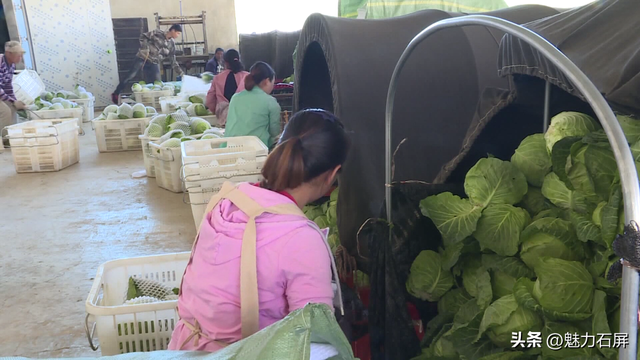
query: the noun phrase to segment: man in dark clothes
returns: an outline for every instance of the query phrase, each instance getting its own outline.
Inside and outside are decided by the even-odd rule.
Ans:
[[[164,58],[171,57],[172,67],[178,76],[184,75],[183,71],[180,67],[176,60],[174,39],[181,37],[182,27],[176,23],[170,27],[168,31],[163,31],[158,29],[145,33],[140,36],[140,49],[136,56],[131,70],[125,79],[122,80],[112,95],[112,101],[117,105],[119,95],[128,82],[134,79],[142,69],[146,83],[152,83],[157,80],[161,80],[160,71],[160,66]]]
[[[225,69],[224,59],[223,61],[224,50],[221,48],[217,48],[215,53],[213,57],[208,61],[205,67],[205,72],[210,72],[216,75]]]

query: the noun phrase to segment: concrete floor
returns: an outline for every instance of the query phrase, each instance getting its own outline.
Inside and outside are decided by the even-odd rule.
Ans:
[[[153,178],[132,179],[131,173],[144,169],[142,151],[98,154],[94,133],[89,124],[84,124],[86,135],[80,137],[80,162],[59,172],[51,173],[16,174],[10,150],[0,154],[0,295],[0,356],[20,356],[36,358],[99,356],[100,352],[93,352],[89,347],[84,331],[85,302],[99,265],[112,259],[185,251],[189,251],[195,234],[195,229],[190,207],[182,202],[182,194],[175,194],[158,187]]]

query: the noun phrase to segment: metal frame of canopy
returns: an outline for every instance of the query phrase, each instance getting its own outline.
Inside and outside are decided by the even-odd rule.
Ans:
[[[391,217],[392,147],[392,128],[394,103],[398,80],[403,67],[412,53],[422,41],[439,31],[449,28],[468,26],[484,26],[494,28],[521,39],[538,51],[562,71],[583,95],[596,114],[610,142],[620,173],[626,222],[640,221],[640,186],[633,157],[623,132],[613,112],[605,99],[595,86],[577,66],[553,45],[539,35],[530,30],[506,20],[484,15],[470,15],[438,21],[427,27],[411,40],[398,61],[390,81],[387,97],[385,119],[385,195],[387,219],[391,224]],[[625,360],[636,359],[638,318],[637,317],[639,284],[640,278],[637,271],[625,266],[623,272],[623,280],[621,300],[620,331],[629,335],[629,346],[619,349],[619,359]],[[545,88],[544,131],[547,129],[549,117],[549,100],[550,86],[548,82]]]

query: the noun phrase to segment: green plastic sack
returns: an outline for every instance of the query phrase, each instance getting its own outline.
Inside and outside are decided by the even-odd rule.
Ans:
[[[100,358],[112,360],[159,360],[180,359],[203,360],[247,360],[251,359],[270,360],[310,360],[311,343],[331,344],[338,351],[338,355],[330,358],[330,360],[355,360],[350,344],[338,324],[332,309],[323,304],[309,304],[303,308],[295,311],[282,320],[260,331],[249,337],[216,352],[212,353],[184,351],[163,351],[131,353]],[[17,357],[12,359],[26,359]]]
[[[332,309],[323,304],[309,304],[303,308],[295,311],[282,320],[241,341],[233,344],[213,354],[217,355],[206,360],[258,359],[265,360],[310,360],[310,343],[321,343],[333,345],[338,351],[339,355],[330,359],[335,360],[355,360],[350,344],[338,324]]]

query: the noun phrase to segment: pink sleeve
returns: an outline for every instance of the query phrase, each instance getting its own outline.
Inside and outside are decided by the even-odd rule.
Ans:
[[[206,106],[211,112],[215,114],[216,107],[217,103],[215,85],[215,77],[213,82],[212,80],[211,86],[207,94],[206,99]]]
[[[238,87],[238,88],[236,91],[236,93],[238,93],[244,90],[245,90],[245,79],[246,77],[249,73],[245,71],[244,71],[237,74],[235,74],[239,77],[236,80]]]
[[[323,239],[317,231],[310,228],[295,233],[285,246],[286,251],[280,256],[280,265],[286,279],[286,295],[290,312],[302,308],[308,303],[323,303],[333,308],[333,290],[331,285],[332,277],[331,262],[328,251]]]

